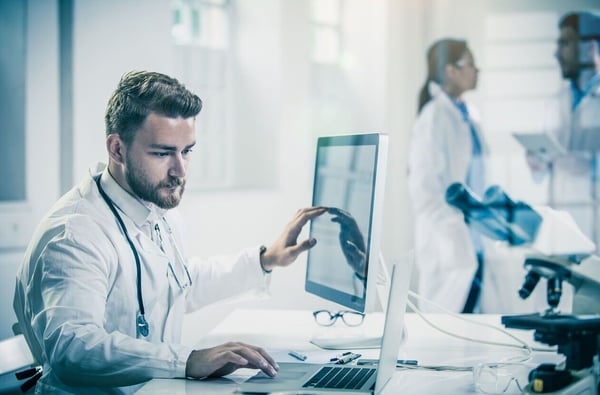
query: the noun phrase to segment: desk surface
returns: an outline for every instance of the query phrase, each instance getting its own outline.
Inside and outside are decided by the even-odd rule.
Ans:
[[[377,335],[383,327],[383,313],[368,314],[362,326],[351,330],[357,331],[352,333],[340,323],[328,329],[319,326],[314,322],[311,311],[293,310],[267,310],[241,309],[231,313],[197,344],[197,348],[204,348],[230,341],[242,341],[260,346],[268,350],[280,362],[299,362],[286,355],[292,349],[303,352],[309,356],[306,362],[321,363],[341,351],[322,350],[309,342],[313,335],[323,335],[324,331],[331,331],[340,336],[359,334],[369,336]],[[407,336],[399,351],[398,359],[416,359],[420,365],[433,365],[472,366],[479,363],[506,362],[512,357],[524,355],[522,351],[513,348],[488,345],[457,339],[444,334],[428,325],[422,318],[413,313],[406,313]],[[397,370],[384,390],[384,394],[410,393],[429,394],[453,394],[476,393],[471,372],[409,370]],[[256,372],[248,369],[241,369],[229,376],[212,380],[156,379],[149,382],[137,393],[142,394],[221,394],[235,392],[239,384]],[[439,326],[454,333],[483,340],[515,344],[514,340],[499,332],[445,315],[427,314],[426,317]],[[544,362],[557,362],[563,358],[554,352],[534,352],[531,362],[532,366]],[[499,315],[468,315],[473,320],[501,327]],[[533,341],[533,331],[509,330],[531,346],[546,347]],[[378,358],[379,349],[353,350],[362,354],[364,358]],[[520,393],[513,384],[507,394]]]

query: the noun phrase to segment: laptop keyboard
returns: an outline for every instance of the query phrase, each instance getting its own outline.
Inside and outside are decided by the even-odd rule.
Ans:
[[[344,389],[360,389],[364,384],[375,372],[376,368],[341,367],[331,367],[327,366],[322,368],[303,385],[303,388],[321,388]]]

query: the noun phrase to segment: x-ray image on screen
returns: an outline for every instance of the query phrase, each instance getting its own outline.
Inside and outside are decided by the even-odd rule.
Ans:
[[[329,208],[327,213],[311,221],[310,236],[317,239],[317,245],[308,252],[306,287],[308,291],[355,309],[362,311],[364,307],[372,233],[373,211],[375,194],[379,140],[378,135],[356,135],[320,139],[317,148],[312,205],[317,206],[325,206]]]

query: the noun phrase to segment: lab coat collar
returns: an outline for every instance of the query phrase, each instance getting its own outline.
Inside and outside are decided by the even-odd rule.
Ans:
[[[108,171],[108,167],[104,165],[104,169],[98,168],[102,171],[100,181],[102,186],[107,194],[116,206],[140,228],[146,223],[156,222],[157,220],[165,215],[167,210],[162,209],[150,203],[145,203],[124,190],[116,181]]]
[[[442,102],[445,106],[453,110],[451,113],[458,119],[465,120],[462,113],[458,106],[457,100],[456,100],[451,97],[444,91],[441,89],[436,98]],[[470,110],[469,106],[465,103],[468,110]]]
[[[574,95],[578,94],[583,97],[590,93],[594,94],[598,94],[600,91],[600,72],[596,72],[587,82],[584,88],[580,89],[578,85],[572,80],[569,80],[569,86]]]
[[[589,88],[588,92],[595,95],[600,95],[600,72],[597,72],[590,80],[589,84]]]
[[[458,108],[458,103],[464,103],[468,107],[466,103],[462,98],[462,96],[458,98],[454,98],[449,95],[443,89],[441,85],[434,81],[428,81],[428,89],[430,94],[432,98],[436,98],[439,96],[444,98]]]

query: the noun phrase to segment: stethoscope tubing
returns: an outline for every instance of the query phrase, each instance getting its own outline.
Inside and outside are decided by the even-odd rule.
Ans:
[[[145,311],[143,301],[140,257],[129,235],[125,224],[122,218],[118,212],[114,204],[101,185],[100,176],[96,176],[95,181],[101,196],[111,210],[114,216],[117,220],[121,229],[122,230],[127,241],[134,256],[136,265],[137,279],[137,297],[140,314],[140,316],[136,318],[136,325],[140,333],[145,337],[147,337],[149,332],[148,328],[148,324],[145,318]]]

